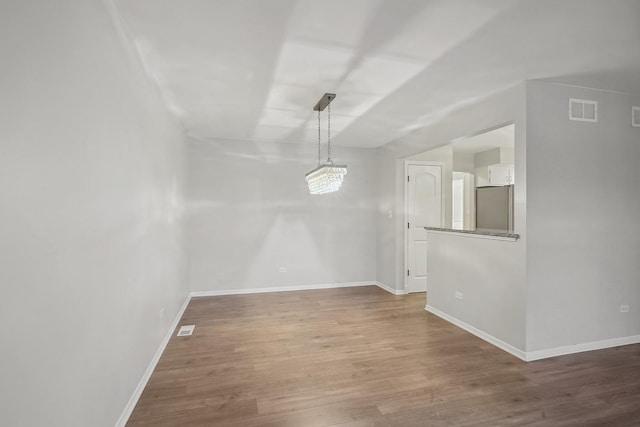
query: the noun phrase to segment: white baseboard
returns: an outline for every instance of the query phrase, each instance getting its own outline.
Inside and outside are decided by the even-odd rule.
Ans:
[[[226,295],[233,295],[278,292],[325,289],[340,288],[366,286],[377,286],[390,293],[396,295],[404,295],[407,293],[403,290],[397,290],[380,282],[374,281],[366,281],[362,282],[348,282],[328,284],[297,285],[291,286],[272,287],[260,288],[231,289],[223,290],[195,291],[191,293],[191,297],[221,296]]]
[[[130,398],[115,426],[118,427],[123,427],[125,426],[152,374],[171,337],[179,322],[191,299],[191,295],[188,295],[176,316],[167,333],[147,368],[144,374]]]
[[[280,292],[323,289],[342,288],[377,285],[375,281],[366,281],[364,282],[350,282],[326,284],[321,284],[299,285],[274,287],[256,288],[246,288],[221,290],[195,291],[191,293],[191,297],[217,296],[261,293]]]
[[[391,287],[380,282],[375,281],[375,285],[386,291],[395,295],[403,295],[407,293],[403,290],[398,290]]]
[[[570,354],[589,351],[598,350],[620,346],[640,343],[640,335],[633,336],[630,336],[603,340],[594,342],[582,343],[577,344],[527,352],[526,355],[526,361],[531,361]]]
[[[425,310],[465,330],[526,362],[559,356],[589,351],[598,350],[620,346],[640,343],[640,335],[631,336],[609,339],[594,342],[590,342],[526,352],[519,349],[491,335],[468,324],[435,308],[431,306],[427,305]]]
[[[526,353],[523,351],[491,335],[464,322],[437,309],[426,304],[425,310],[457,326],[478,337],[503,350],[524,361],[526,361]]]

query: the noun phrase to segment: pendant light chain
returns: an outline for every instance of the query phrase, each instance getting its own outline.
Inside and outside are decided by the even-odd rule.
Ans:
[[[331,104],[329,103],[327,107],[328,107],[328,157],[327,161],[328,163],[332,163],[331,158],[331,130],[330,132],[331,126],[331,120],[330,122],[331,117],[330,112],[331,114]]]
[[[321,164],[321,133],[320,124],[321,126],[320,119],[320,110],[318,110],[318,166],[322,165]]]

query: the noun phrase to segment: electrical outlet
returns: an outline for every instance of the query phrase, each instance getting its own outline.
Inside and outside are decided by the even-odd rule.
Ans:
[[[463,300],[463,294],[461,292],[457,291],[455,293],[455,298],[459,300]]]
[[[629,305],[624,304],[620,306],[620,311],[621,313],[625,313],[629,312]]]
[[[165,316],[165,309],[163,306],[160,310],[159,315],[162,320]]]
[[[287,268],[285,267],[281,267],[278,269],[279,273],[285,273],[287,272]]]

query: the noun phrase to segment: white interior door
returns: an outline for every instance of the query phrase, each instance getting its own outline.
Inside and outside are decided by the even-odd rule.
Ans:
[[[442,227],[442,166],[436,165],[426,165],[408,164],[407,169],[407,198],[406,202],[407,222],[407,278],[405,292],[425,292],[427,288],[427,233],[424,226]]]

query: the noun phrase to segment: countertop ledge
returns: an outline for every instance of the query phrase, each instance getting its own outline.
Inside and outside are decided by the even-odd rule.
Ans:
[[[427,231],[446,232],[464,234],[482,236],[498,237],[503,238],[517,240],[520,238],[520,235],[511,233],[501,232],[484,231],[478,230],[465,230],[445,228],[429,227],[424,227]]]

